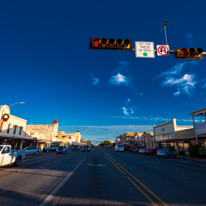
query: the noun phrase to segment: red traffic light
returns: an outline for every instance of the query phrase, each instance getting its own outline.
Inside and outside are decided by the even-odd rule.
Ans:
[[[99,38],[94,38],[93,40],[94,46],[96,46],[97,47],[99,43]]]
[[[99,49],[106,50],[104,49],[111,50],[120,50],[129,51],[133,51],[133,41],[128,39],[118,39],[108,38],[110,39],[104,38],[90,38],[90,42],[89,47],[91,49]]]
[[[174,49],[175,53],[175,58],[178,59],[203,59],[203,54],[202,56],[203,49],[201,48],[182,48],[178,49]]]

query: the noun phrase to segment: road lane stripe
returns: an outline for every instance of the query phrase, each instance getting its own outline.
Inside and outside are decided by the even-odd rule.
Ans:
[[[54,189],[51,193],[39,206],[46,206],[53,198],[62,187],[68,180],[73,174],[75,171],[82,163],[85,159],[85,158],[71,171],[59,185]]]
[[[153,206],[157,206],[157,204],[155,204],[153,200],[141,189],[137,184],[136,186],[136,182],[135,184],[129,177],[127,177],[130,182],[143,194],[146,198],[147,199],[150,201]],[[123,175],[127,175],[110,159],[111,158],[106,157],[122,172]]]
[[[109,157],[120,167],[128,174],[137,182],[143,187],[152,195],[160,202],[165,206],[170,206],[167,204],[162,200],[148,188],[136,178],[131,174],[123,167],[111,157],[106,153],[103,151],[102,152],[104,153]]]
[[[144,195],[151,203],[153,206],[157,206],[157,205],[145,192],[136,184],[130,179],[132,178],[127,177],[130,182]]]

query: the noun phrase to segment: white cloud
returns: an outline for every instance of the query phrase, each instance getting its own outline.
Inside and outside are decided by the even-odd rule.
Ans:
[[[194,88],[195,90],[195,84],[197,84],[197,82],[195,80],[195,75],[192,75],[186,74],[181,78],[167,77],[164,83],[162,84],[165,85],[174,85],[178,87],[179,89],[180,90],[186,92],[190,97],[191,95],[191,93]],[[180,93],[181,92],[177,93],[175,93],[179,95]]]
[[[125,115],[129,115],[128,110],[127,108],[123,107],[122,108],[123,111],[122,111]]]
[[[95,76],[94,78],[94,75],[90,74],[90,77],[93,85],[97,85],[99,82],[99,78],[98,80]]]
[[[179,74],[184,67],[189,63],[186,62],[182,62],[184,63],[179,63],[177,64],[168,71],[166,72],[164,72],[155,77],[155,78],[171,75],[175,75]]]
[[[175,96],[179,96],[180,95],[180,91],[178,91],[172,94]]]
[[[132,100],[128,99],[126,100],[129,102]]]
[[[117,86],[120,84],[125,84],[127,87],[128,81],[129,83],[128,77],[125,76],[119,73],[117,73],[117,75],[111,77],[109,81],[109,83]]]

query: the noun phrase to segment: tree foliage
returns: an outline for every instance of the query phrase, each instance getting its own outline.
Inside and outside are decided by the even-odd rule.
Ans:
[[[99,144],[100,146],[109,145],[112,143],[108,140],[104,140],[103,142]]]

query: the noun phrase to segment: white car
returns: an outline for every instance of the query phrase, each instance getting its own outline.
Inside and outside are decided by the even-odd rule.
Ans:
[[[0,166],[8,165],[13,164],[16,166],[19,166],[21,161],[21,160],[25,158],[25,152],[24,150],[20,151],[15,151],[15,152],[13,151],[11,146],[9,145],[0,145]]]
[[[122,144],[119,144],[115,145],[115,149],[114,147],[115,152],[119,151],[124,152],[124,145]]]
[[[145,154],[145,152],[146,148],[140,148],[138,152],[141,154]]]
[[[29,147],[24,148],[25,152],[26,155],[33,154],[34,154],[38,155],[41,151],[41,149],[33,146],[29,146]]]

